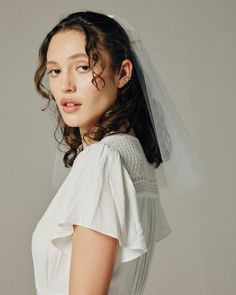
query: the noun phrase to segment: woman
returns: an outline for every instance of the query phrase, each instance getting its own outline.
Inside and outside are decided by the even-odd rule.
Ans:
[[[36,89],[42,97],[55,104],[58,115],[58,127],[60,126],[64,140],[69,149],[64,156],[65,167],[73,167],[35,229],[32,239],[32,249],[37,295],[76,295],[91,294],[95,295],[116,294],[143,294],[149,271],[156,243],[168,235],[171,231],[160,202],[158,189],[155,178],[154,168],[158,167],[162,161],[160,150],[134,63],[130,40],[121,25],[112,18],[101,13],[89,11],[72,13],[60,21],[47,35],[43,41],[39,51],[39,63],[35,76]],[[48,78],[49,90],[44,87],[42,81],[46,74]]]

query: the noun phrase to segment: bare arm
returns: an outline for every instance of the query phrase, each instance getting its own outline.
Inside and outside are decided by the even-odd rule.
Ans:
[[[74,225],[74,232],[72,238],[72,248],[70,272],[69,291],[69,295],[107,295],[109,288],[112,275],[113,272],[118,245],[118,239],[108,236],[94,230],[78,225]]]

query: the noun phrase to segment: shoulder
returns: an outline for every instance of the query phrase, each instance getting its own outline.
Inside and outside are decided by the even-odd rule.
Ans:
[[[92,144],[88,146],[83,150],[79,153],[75,160],[76,161],[83,159],[89,160],[89,159],[97,161],[105,157],[110,157],[115,155],[118,156],[120,155],[118,151],[115,147],[108,143],[107,142],[99,141],[99,142]]]
[[[122,137],[116,135],[108,139],[102,140],[87,147],[77,156],[74,162],[71,173],[71,178],[75,177],[77,182],[78,179],[86,181],[88,179],[91,186],[91,179],[103,180],[104,181],[108,180],[117,183],[117,177],[120,173],[123,182],[126,178],[130,183],[130,178],[134,185],[137,183],[137,191],[141,182],[156,182],[156,174],[153,165],[147,161],[141,145],[138,139],[129,138],[126,136]]]
[[[73,164],[72,170],[80,170],[84,172],[91,173],[91,174],[102,169],[106,170],[106,171],[111,169],[112,165],[114,165],[117,163],[122,164],[122,160],[120,156],[120,154],[114,147],[109,144],[102,141],[95,143],[88,146],[78,154]]]
[[[116,171],[115,166],[118,167],[123,166],[127,169],[133,180],[143,178],[144,170],[146,161],[145,160],[145,156],[141,145],[138,139],[131,136],[121,134],[121,135],[115,134],[117,135],[109,136],[96,143],[90,145],[78,154],[73,166],[79,167],[85,171],[91,170],[91,168],[97,170],[100,166],[100,168],[105,167],[110,171],[112,166]]]
[[[143,161],[145,157],[145,155],[141,144],[138,138],[127,134],[117,134],[109,136],[108,136],[104,138],[99,142],[91,145],[84,150],[84,156],[86,156],[88,151],[88,154],[91,154],[96,155],[96,152],[100,153],[102,152],[106,154],[107,153],[108,155],[113,153],[119,155],[124,162],[135,161]]]
[[[95,156],[102,155],[100,154],[107,155],[112,154],[112,153],[117,155],[119,154],[122,158],[126,158],[131,156],[142,157],[144,155],[142,147],[140,142],[138,138],[125,133],[117,133],[119,134],[115,134],[108,136],[105,137],[98,142],[90,145],[88,146],[83,150],[79,153],[78,158],[82,157]]]

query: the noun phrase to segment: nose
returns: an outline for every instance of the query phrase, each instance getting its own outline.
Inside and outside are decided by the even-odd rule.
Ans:
[[[61,79],[61,83],[60,87],[62,92],[74,92],[76,89],[76,85],[74,79],[72,75],[68,73],[64,74]]]

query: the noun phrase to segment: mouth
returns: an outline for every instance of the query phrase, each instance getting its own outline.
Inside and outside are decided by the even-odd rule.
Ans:
[[[79,106],[82,104],[80,103],[66,103],[62,104],[63,108],[64,106],[69,107]]]
[[[67,103],[63,105],[63,111],[67,113],[72,113],[78,110],[79,108],[80,110],[81,104],[80,104]]]
[[[62,98],[61,102],[61,106],[62,106],[64,112],[69,113],[70,113],[74,112],[80,108],[82,104],[79,102],[77,98]]]
[[[63,106],[64,108],[64,106],[71,107],[81,105],[80,101],[76,98],[62,98],[60,103],[62,107]]]

